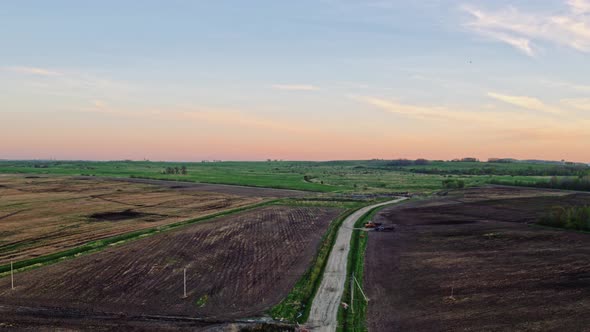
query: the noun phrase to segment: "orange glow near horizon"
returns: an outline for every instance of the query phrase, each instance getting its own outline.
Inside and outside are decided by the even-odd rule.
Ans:
[[[164,120],[148,117],[119,118],[119,115],[105,114],[97,115],[103,120],[82,121],[83,116],[79,114],[65,116],[38,113],[34,116],[12,113],[9,122],[3,122],[0,134],[0,159],[50,159],[103,160],[180,160],[184,161],[217,160],[264,160],[268,158],[288,160],[311,160],[421,158],[445,160],[468,156],[486,160],[491,157],[509,157],[523,159],[536,159],[584,161],[590,160],[590,152],[587,148],[587,132],[557,128],[550,130],[521,129],[517,128],[506,130],[473,123],[470,118],[471,127],[454,119],[450,124],[439,121],[427,122],[421,127],[395,128],[389,123],[368,123],[352,132],[331,129],[323,131],[321,124],[287,123],[252,120],[248,123],[219,114],[209,121],[202,114],[195,119]],[[28,128],[24,132],[18,128]]]

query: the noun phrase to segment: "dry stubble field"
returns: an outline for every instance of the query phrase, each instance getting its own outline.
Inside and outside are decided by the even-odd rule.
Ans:
[[[0,266],[12,260],[16,261],[35,257],[71,248],[87,242],[145,228],[157,226],[217,213],[223,211],[263,201],[282,192],[275,190],[266,191],[256,188],[249,190],[239,187],[235,190],[239,195],[228,193],[231,187],[225,186],[216,191],[216,185],[184,185],[180,183],[176,187],[169,185],[159,185],[157,181],[146,184],[95,178],[81,178],[46,176],[0,175]]]

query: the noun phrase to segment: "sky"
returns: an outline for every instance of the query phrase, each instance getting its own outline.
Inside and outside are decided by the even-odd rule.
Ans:
[[[419,158],[436,159],[505,157],[590,162],[590,0],[496,1],[467,0],[413,1],[380,0],[216,1],[108,1],[20,1],[0,2],[0,159],[174,160],[179,161],[220,160],[307,160]]]

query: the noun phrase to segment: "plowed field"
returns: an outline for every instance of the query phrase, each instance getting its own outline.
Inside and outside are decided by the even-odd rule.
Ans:
[[[550,229],[532,225],[553,206],[590,205],[590,195],[514,188],[480,188],[466,190],[453,197],[448,197],[432,201],[416,201],[382,210],[376,219],[387,224],[395,224],[396,231],[392,233],[370,232],[365,262],[365,286],[367,295],[370,299],[367,315],[368,331],[586,331],[590,325],[588,313],[590,309],[590,235],[557,229]]]
[[[68,315],[71,311],[84,312],[123,313],[127,315],[163,315],[201,317],[213,319],[225,319],[258,315],[282,300],[310,265],[328,225],[342,210],[333,208],[268,206],[196,224],[118,246],[93,254],[16,274],[16,290],[10,290],[10,278],[0,279],[0,305],[19,306],[50,309],[53,316]],[[183,270],[187,269],[187,298],[183,297]]]

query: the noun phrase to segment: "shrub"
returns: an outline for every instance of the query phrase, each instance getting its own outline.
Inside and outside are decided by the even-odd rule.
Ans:
[[[561,228],[585,231],[590,231],[590,206],[584,206],[568,207],[556,206],[545,216],[540,219],[538,223],[542,225]]]
[[[442,183],[443,187],[447,189],[458,189],[463,188],[465,187],[465,183],[463,180],[455,179],[446,179],[442,181]]]

